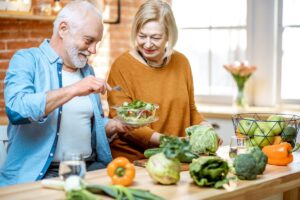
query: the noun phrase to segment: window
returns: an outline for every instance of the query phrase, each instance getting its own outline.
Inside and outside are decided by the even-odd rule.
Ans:
[[[282,58],[281,63],[281,84],[280,89],[281,87],[280,99],[284,102],[292,102],[300,99],[300,93],[298,88],[300,84],[300,61],[299,57],[300,47],[300,12],[299,14],[300,6],[300,0],[283,0],[282,23],[282,49],[281,53]]]
[[[298,59],[300,50],[300,0],[292,0],[264,1],[258,0],[172,0],[172,5],[179,31],[179,38],[175,49],[185,54],[190,61],[193,73],[195,92],[196,98],[199,97],[202,102],[230,103],[236,87],[229,73],[223,69],[223,64],[232,63],[237,60],[241,61],[246,60],[257,66],[257,70],[247,84],[251,94],[250,104],[258,106],[266,106],[275,105],[279,103],[300,103],[300,92],[296,90],[300,82],[300,60]]]
[[[243,61],[247,59],[246,52],[247,48],[246,15],[247,13],[246,0],[184,0],[173,0],[172,5],[179,30],[179,37],[176,49],[185,54],[188,58],[192,68],[195,87],[195,95],[208,96],[214,96],[218,95],[229,96],[233,94],[235,85],[230,74],[223,68],[223,64],[232,63],[237,60]]]

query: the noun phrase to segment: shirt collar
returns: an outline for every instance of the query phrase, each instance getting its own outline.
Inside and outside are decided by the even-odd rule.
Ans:
[[[59,62],[57,63],[63,64],[63,61],[51,46],[50,44],[50,40],[49,39],[45,39],[41,45],[39,46],[41,47],[39,47],[46,57],[47,57],[51,64],[55,63],[53,62]]]

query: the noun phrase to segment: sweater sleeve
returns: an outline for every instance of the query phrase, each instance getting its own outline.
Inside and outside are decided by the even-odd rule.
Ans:
[[[128,61],[120,58],[112,65],[108,78],[108,83],[112,86],[121,86],[122,90],[120,91],[112,91],[108,93],[109,115],[110,119],[116,117],[116,112],[114,106],[120,105],[124,102],[132,102],[135,98],[133,89],[132,84],[132,78],[127,76],[131,76],[126,72],[124,74],[120,67],[124,67],[125,65],[129,65]],[[149,127],[145,126],[145,127],[138,128],[131,132],[126,134],[119,134],[119,136],[128,140],[138,146],[144,148],[148,148],[149,142],[152,135],[155,131]]]
[[[202,114],[198,112],[195,102],[194,92],[193,79],[191,68],[189,63],[187,59],[186,62],[187,60],[187,68],[186,66],[187,72],[187,78],[189,90],[189,97],[190,107],[191,121],[191,125],[195,125],[200,123],[205,120]]]

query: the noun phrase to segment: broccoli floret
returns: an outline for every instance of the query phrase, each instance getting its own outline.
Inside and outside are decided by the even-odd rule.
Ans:
[[[259,147],[255,146],[257,147],[250,147],[248,151],[248,153],[252,154],[252,155],[255,159],[256,160],[256,164],[257,174],[262,174],[264,171],[265,170],[268,159],[266,155],[261,151]]]
[[[248,153],[244,153],[246,154],[241,154],[239,155],[234,159],[233,166],[235,170],[235,172],[239,179],[244,180],[252,180],[256,179],[257,173],[256,165],[256,161],[253,155],[252,155]]]

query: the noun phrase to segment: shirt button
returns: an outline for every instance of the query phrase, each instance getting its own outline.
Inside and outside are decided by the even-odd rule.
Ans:
[[[41,176],[44,174],[42,173],[38,174]]]
[[[62,114],[62,111],[58,112],[61,114]]]
[[[50,153],[51,158],[53,155],[53,153]]]
[[[59,133],[57,133],[57,136],[59,136]]]
[[[61,74],[61,71],[59,71],[59,74]]]

